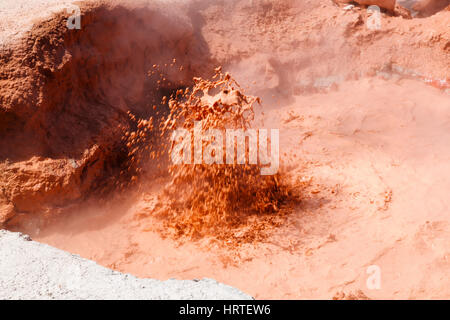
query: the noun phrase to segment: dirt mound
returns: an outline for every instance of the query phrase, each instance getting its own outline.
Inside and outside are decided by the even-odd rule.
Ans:
[[[79,30],[66,29],[66,16],[60,13],[44,23],[35,26],[23,42],[20,50],[13,51],[5,50],[0,55],[0,70],[2,87],[0,93],[0,155],[4,169],[0,182],[3,187],[2,200],[9,208],[0,221],[10,219],[13,214],[11,207],[17,213],[38,212],[45,206],[53,206],[81,199],[108,186],[107,178],[115,175],[126,157],[120,151],[120,139],[122,131],[117,126],[128,122],[128,110],[145,117],[152,112],[149,104],[159,101],[163,91],[191,82],[193,75],[201,75],[208,66],[209,57],[207,49],[194,32],[195,20],[174,11],[171,16],[166,16],[159,7],[96,6],[86,5],[82,10],[83,29]],[[169,81],[156,88],[146,75],[152,64],[165,62],[169,57],[178,59],[185,67],[184,71],[165,75]],[[170,28],[165,28],[173,19],[177,19],[178,24]],[[26,180],[30,187],[22,184]],[[127,30],[135,30],[131,35]],[[59,168],[55,177],[55,168]]]

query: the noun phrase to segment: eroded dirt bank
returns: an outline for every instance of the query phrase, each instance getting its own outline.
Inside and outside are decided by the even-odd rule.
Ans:
[[[12,229],[26,231],[35,239],[78,254],[112,268],[144,277],[185,279],[208,277],[235,286],[257,298],[444,298],[450,297],[448,277],[450,231],[447,194],[450,173],[448,140],[450,47],[449,10],[445,10],[426,18],[409,19],[390,12],[383,12],[381,30],[371,30],[366,27],[368,12],[363,6],[345,9],[331,1],[188,1],[169,5],[163,3],[122,5],[91,2],[83,4],[82,30],[66,30],[65,15],[58,15],[35,26],[23,39],[7,46],[0,54],[0,120],[1,194],[0,221]],[[152,216],[156,196],[165,182],[164,176],[143,182],[140,191],[130,189],[117,195],[112,188],[126,156],[121,152],[118,125],[126,123],[128,110],[143,118],[155,115],[152,107],[168,92],[190,85],[193,76],[208,76],[216,65],[224,65],[250,93],[263,97],[264,114],[259,115],[266,126],[281,129],[281,152],[295,154],[297,161],[288,167],[292,173],[310,182],[301,203],[280,226],[267,231],[272,235],[263,242],[222,244],[206,238],[191,242],[163,238],[158,229],[159,221]],[[154,63],[163,67],[175,58],[180,68],[164,70],[164,81],[158,85],[147,76]],[[368,265],[378,265],[382,273],[382,288],[370,291],[366,285]]]
[[[0,155],[2,162],[2,185],[6,186],[1,194],[2,210],[0,219],[2,223],[13,218],[19,219],[24,214],[42,211],[49,207],[62,206],[108,188],[119,170],[124,157],[119,148],[121,132],[116,126],[127,121],[127,110],[142,116],[148,116],[155,112],[150,108],[162,95],[164,89],[170,90],[191,81],[193,76],[202,74],[209,65],[209,54],[199,35],[194,34],[194,20],[172,9],[171,16],[165,14],[156,6],[134,7],[86,4],[83,8],[83,28],[79,30],[67,30],[66,25],[67,14],[61,14],[34,26],[31,32],[20,43],[3,51],[1,68],[2,80],[1,94]],[[184,67],[184,71],[165,75],[167,79],[158,88],[148,80],[147,72],[154,63],[164,63],[169,59],[177,58]],[[169,24],[175,24],[170,28],[165,28]]]

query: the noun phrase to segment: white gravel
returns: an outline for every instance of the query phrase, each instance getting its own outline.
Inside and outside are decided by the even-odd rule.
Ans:
[[[94,262],[44,244],[33,241],[27,236],[18,233],[14,233],[4,230],[0,230],[0,299],[158,299],[252,299],[249,295],[245,294],[234,288],[217,282],[211,279],[195,280],[172,280],[162,281],[150,279],[140,279],[128,274],[124,274],[99,266]]]

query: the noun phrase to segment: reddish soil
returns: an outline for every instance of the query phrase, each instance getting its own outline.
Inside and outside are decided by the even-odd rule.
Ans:
[[[427,1],[416,4],[414,19],[398,9],[382,12],[381,30],[371,30],[366,27],[368,15],[364,5],[347,10],[333,1],[236,1],[220,3],[213,1],[191,1],[169,8],[163,4],[104,4],[94,1],[83,4],[82,30],[67,30],[63,13],[35,26],[20,39],[0,48],[0,223],[9,229],[27,232],[36,240],[76,253],[112,268],[144,277],[185,279],[209,277],[234,286],[258,298],[370,298],[450,298],[450,253],[449,186],[450,48],[450,10],[440,1]],[[254,125],[280,129],[280,147],[286,170],[303,183],[301,201],[281,219],[267,223],[245,224],[234,230],[233,242],[209,235],[194,239],[165,237],[164,222],[155,215],[158,195],[169,180],[165,171],[143,163],[137,183],[117,191],[118,182],[128,184],[132,177],[121,173],[130,160],[122,145],[122,126],[130,125],[128,110],[139,118],[162,117],[166,109],[160,102],[163,96],[192,85],[193,76],[210,77],[217,65],[232,73],[249,94],[261,97],[263,102]],[[369,265],[381,267],[381,289],[369,289],[366,285]],[[148,73],[154,64],[162,67],[158,84]],[[264,236],[235,241],[249,230]],[[169,67],[174,58],[178,67]]]

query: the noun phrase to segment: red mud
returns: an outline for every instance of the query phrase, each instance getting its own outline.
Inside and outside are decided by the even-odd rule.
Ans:
[[[138,10],[125,6],[87,7],[83,16],[85,27],[78,34],[65,30],[62,16],[57,16],[41,26],[36,26],[21,44],[21,50],[0,52],[0,81],[0,149],[1,165],[0,222],[12,229],[30,233],[34,239],[83,256],[114,269],[144,277],[187,279],[209,277],[234,286],[258,298],[372,298],[449,298],[450,221],[448,216],[450,105],[448,87],[450,64],[450,11],[446,9],[426,18],[407,19],[390,12],[382,12],[382,30],[368,30],[365,26],[367,12],[363,6],[345,10],[330,1],[287,1],[231,1],[221,4],[211,1],[194,1],[183,4],[185,9],[168,13],[157,6]],[[164,222],[156,214],[159,194],[170,179],[168,172],[149,164],[135,167],[132,175],[120,174],[130,163],[129,149],[123,148],[122,129],[135,125],[127,113],[129,109],[138,119],[161,118],[167,110],[159,103],[162,97],[192,85],[193,76],[209,78],[215,65],[223,65],[250,94],[261,97],[264,112],[256,112],[256,121],[268,128],[280,128],[280,157],[291,160],[284,167],[301,185],[301,202],[286,215],[273,215],[271,223],[240,224],[229,240],[208,235],[194,239],[165,237]],[[381,288],[373,291],[366,286],[367,268],[370,264],[380,266],[382,278]],[[147,74],[155,63],[163,69],[158,84]],[[250,231],[268,235],[251,241],[235,241]],[[135,174],[141,183],[115,192],[118,182],[128,184]],[[180,68],[165,68],[175,58]]]

